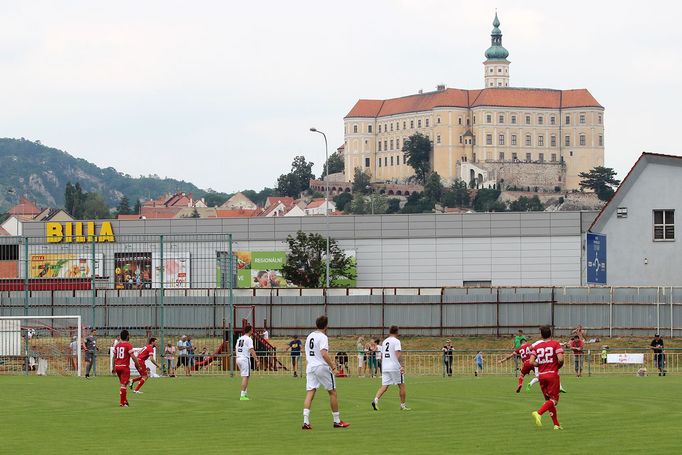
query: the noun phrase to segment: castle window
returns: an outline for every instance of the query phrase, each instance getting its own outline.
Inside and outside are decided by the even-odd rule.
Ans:
[[[602,116],[600,113],[598,116],[598,124],[602,124],[603,118],[602,120]]]
[[[414,129],[414,120],[411,120],[410,123],[410,128],[413,129]]]
[[[565,124],[568,125],[570,124],[570,117],[571,116],[567,115],[565,117]]]
[[[463,142],[463,136],[460,135],[459,138],[459,143],[462,144]]]
[[[505,123],[504,122],[504,115],[500,114],[498,118],[498,122],[501,124]]]
[[[388,157],[384,157],[384,167],[388,166]]]
[[[572,157],[573,155],[573,151],[571,151],[568,153],[570,154],[568,155]]]
[[[579,120],[581,124],[585,124],[586,120],[586,118],[585,114],[581,113],[579,117]]]
[[[538,135],[538,146],[543,147],[544,145],[544,136],[540,135],[539,137]]]
[[[390,126],[390,131],[393,131],[393,123],[391,123]]]
[[[437,143],[440,144],[441,142],[441,136],[439,135],[437,135]]]
[[[458,124],[461,125],[462,125],[462,117],[459,117],[458,120]]]
[[[392,155],[390,158],[390,165],[393,166],[394,164],[394,158]]]
[[[393,150],[394,146],[394,141],[392,138],[390,141],[390,150]]]
[[[531,153],[526,153],[526,162],[530,162],[531,160]]]
[[[498,82],[498,87],[501,87],[502,85],[502,83],[500,82]]]
[[[556,162],[556,153],[552,153],[551,156],[551,160],[552,162]]]
[[[400,165],[400,155],[399,155],[397,156],[396,157],[396,165]]]
[[[493,68],[490,68],[490,73],[493,73],[494,69],[493,71]]]
[[[511,134],[511,144],[512,146],[516,146],[517,144],[517,137],[514,133],[512,136]]]
[[[382,142],[380,141],[378,141],[378,151],[382,151]]]
[[[388,150],[388,141],[386,140],[384,140],[384,150]]]
[[[491,81],[489,85],[490,87],[494,87],[492,86],[494,85],[492,81]]]
[[[550,143],[551,147],[556,147],[557,143],[555,134],[550,137]]]
[[[354,133],[358,133],[358,125],[354,125],[353,127],[353,131]]]
[[[396,149],[400,149],[400,138],[399,138],[397,139],[396,140]]]
[[[565,146],[570,146],[570,136],[566,135],[568,136],[565,136]]]
[[[550,123],[551,125],[555,125],[556,123],[556,118],[555,116],[551,116],[550,119]]]
[[[368,125],[368,133],[372,133],[372,125]]]
[[[512,115],[511,118],[511,124],[516,124],[516,115]]]
[[[512,155],[512,161],[518,161],[518,157],[517,153],[513,152]]]
[[[492,145],[492,134],[486,134],[486,145]]]
[[[580,146],[585,146],[586,144],[586,136],[583,134],[582,133],[579,137],[579,142]]]
[[[525,138],[525,145],[528,146],[532,146],[532,140],[531,135],[526,135]]]
[[[427,127],[428,129],[429,125],[429,119],[427,119],[429,118],[425,119],[425,127]]]
[[[403,130],[407,129],[406,128],[406,123],[407,122],[403,121]]]
[[[544,117],[542,116],[538,116],[538,123],[539,125],[543,125],[544,123]]]
[[[439,117],[437,117],[437,123],[440,124],[441,122],[441,118]]]
[[[370,167],[370,158],[365,158],[365,167]]]
[[[487,114],[486,117],[486,123],[492,123],[492,116],[491,114]]]
[[[544,153],[539,153],[539,160],[542,164],[544,161]]]
[[[531,123],[531,117],[530,115],[526,115],[525,119],[525,123],[528,125],[532,124]]]
[[[599,146],[603,146],[604,144],[603,137],[604,136],[600,135],[599,134],[598,141]]]
[[[498,73],[501,73],[502,72],[502,68],[498,68]]]
[[[501,145],[505,145],[505,136],[502,134],[501,133],[498,137],[498,144]]]
[[[380,157],[378,160],[378,167],[382,167],[382,161]]]
[[[421,128],[422,127],[422,123],[421,119],[419,119],[417,125],[418,128]]]
[[[504,152],[499,152],[499,161],[504,161],[505,157],[504,154],[505,156]]]

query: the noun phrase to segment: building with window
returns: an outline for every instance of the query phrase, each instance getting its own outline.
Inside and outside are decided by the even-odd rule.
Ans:
[[[643,153],[627,175],[610,201],[602,210],[590,227],[590,231],[606,235],[607,247],[607,285],[633,285],[682,286],[682,275],[679,268],[682,263],[682,244],[677,233],[678,218],[682,213],[682,156],[674,156],[649,153]]]
[[[489,173],[494,180],[510,185],[514,183],[507,176],[520,174],[519,169],[509,172],[510,167],[526,166],[529,174],[541,176],[538,187],[579,189],[579,173],[604,164],[604,109],[587,89],[562,90],[512,87],[510,80],[509,52],[503,47],[499,20],[496,14],[491,35],[491,46],[485,51],[484,74],[484,88],[472,90],[448,88],[440,84],[435,91],[384,100],[360,99],[344,118],[344,146],[345,178],[350,182],[357,167],[370,174],[374,182],[403,181],[413,174],[412,168],[396,158],[402,154],[401,145],[413,134],[419,132],[431,138],[433,145],[432,168],[448,181],[460,177],[469,183],[470,175],[464,175],[461,164],[468,163]],[[523,162],[514,160],[512,156],[531,157]],[[539,158],[556,156],[555,162]]]

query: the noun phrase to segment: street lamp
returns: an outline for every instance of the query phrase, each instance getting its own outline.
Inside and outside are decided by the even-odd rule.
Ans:
[[[325,212],[326,234],[326,288],[330,288],[330,266],[329,235],[329,185],[328,176],[329,172],[328,151],[328,144],[326,134],[312,126],[309,131],[321,134],[324,138],[325,146],[325,166],[328,168],[325,176]]]
[[[374,215],[374,206],[373,187],[372,189],[371,185],[367,185],[366,188],[370,193],[371,207],[371,214]]]

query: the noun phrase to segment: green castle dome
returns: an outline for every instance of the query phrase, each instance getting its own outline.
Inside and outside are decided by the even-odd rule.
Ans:
[[[491,33],[491,46],[485,52],[485,57],[490,60],[505,60],[509,56],[509,52],[502,46],[502,33],[499,27],[500,23],[496,11],[495,16],[493,23],[493,29]]]

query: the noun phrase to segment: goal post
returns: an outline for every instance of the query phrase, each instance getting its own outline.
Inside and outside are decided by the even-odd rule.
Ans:
[[[0,316],[0,374],[14,374],[19,373],[43,375],[51,374],[74,375],[81,376],[82,364],[83,329],[80,315],[61,315],[57,316]]]

